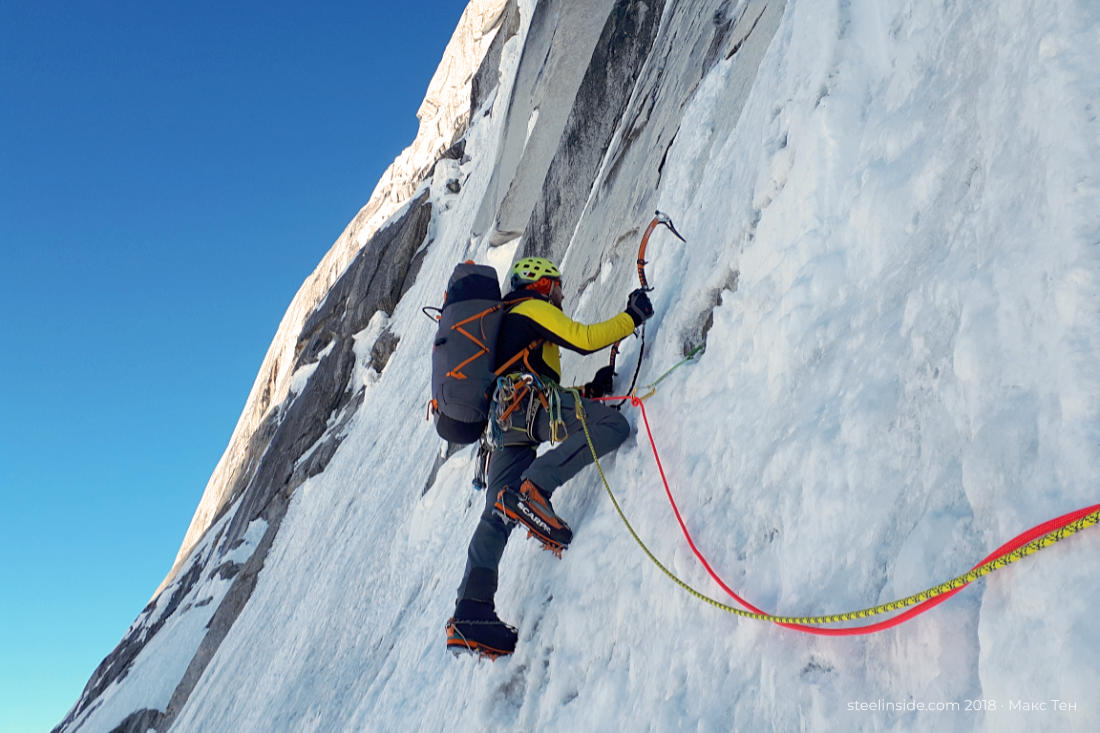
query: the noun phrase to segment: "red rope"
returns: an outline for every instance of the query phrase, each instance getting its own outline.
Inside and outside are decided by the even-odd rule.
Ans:
[[[871,624],[841,628],[823,628],[801,624],[779,623],[778,625],[806,633],[828,636],[844,636],[869,634],[891,628],[927,611],[948,599],[970,584],[966,584],[943,594],[927,600],[891,618]],[[729,587],[715,571],[697,547],[687,528],[673,496],[658,453],[643,401],[635,396],[630,396],[631,404],[640,408],[644,424],[666,493],[678,522],[690,548],[711,577],[727,594],[748,610],[757,613],[771,615],[745,600]],[[972,570],[1011,552],[1032,541],[1100,509],[1100,503],[1052,519],[1016,536],[973,566]],[[623,399],[621,397],[610,397],[599,400]]]

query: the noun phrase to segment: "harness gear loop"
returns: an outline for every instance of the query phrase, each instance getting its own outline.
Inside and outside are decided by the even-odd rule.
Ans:
[[[512,430],[512,415],[517,410],[523,399],[530,391],[530,383],[523,379],[521,373],[515,373],[498,377],[491,400],[490,427],[490,443],[494,449],[502,447],[504,432]]]
[[[490,443],[495,448],[502,448],[504,432],[511,430],[521,430],[533,441],[537,441],[535,434],[535,425],[540,407],[547,410],[550,416],[551,434],[551,442],[561,442],[557,437],[560,433],[555,421],[563,423],[560,417],[560,398],[557,394],[557,387],[552,381],[542,379],[532,372],[524,371],[512,373],[498,377],[492,398],[490,429]],[[513,427],[512,417],[526,403],[523,427]],[[555,400],[558,406],[554,410]]]
[[[498,378],[492,400],[492,418],[490,422],[490,444],[495,448],[502,448],[504,432],[511,430],[522,430],[532,442],[537,442],[536,429],[540,410],[546,410],[549,424],[549,441],[551,445],[563,442],[569,435],[565,418],[561,394],[566,391],[574,396],[575,412],[582,412],[580,393],[577,388],[564,388],[549,379],[541,379],[531,372],[515,372]],[[525,403],[526,407],[523,427],[513,427],[512,418]]]

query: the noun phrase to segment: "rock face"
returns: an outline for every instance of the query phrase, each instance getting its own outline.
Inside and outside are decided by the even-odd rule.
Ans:
[[[541,195],[536,201],[526,226],[525,254],[560,258],[591,192],[592,185],[621,122],[624,111],[635,92],[635,84],[651,51],[664,5],[663,0],[650,0],[641,2],[618,1],[612,9],[581,84],[559,140],[557,151],[542,183]]]
[[[207,624],[207,629],[165,711],[145,709],[132,713],[120,727],[127,731],[167,730],[249,598],[294,491],[307,479],[322,472],[344,439],[344,428],[363,399],[363,392],[349,382],[356,363],[355,338],[377,313],[390,314],[416,275],[426,242],[432,208],[426,191],[415,198],[364,246],[304,324],[294,351],[292,374],[306,370],[310,375],[299,390],[293,385],[286,399],[271,411],[248,441],[246,467],[231,486],[221,512],[212,519],[218,530],[210,545],[218,549],[210,555],[192,553],[187,571],[176,577],[146,609],[117,648],[100,664],[79,703],[57,730],[66,730],[95,709],[97,699],[107,688],[124,681],[133,662],[194,591],[206,573],[230,583]],[[370,366],[382,372],[399,339],[385,330],[370,348]],[[247,531],[257,522],[267,528],[243,565],[221,560],[245,542]],[[157,601],[167,595],[163,608]]]
[[[743,82],[750,85],[764,52],[782,16],[785,4],[759,2],[665,3],[661,0],[617,3],[609,17],[582,84],[539,197],[526,224],[523,253],[562,259],[571,243],[592,243],[571,248],[569,263],[575,293],[598,275],[601,264],[617,258],[631,259],[640,230],[622,232],[616,221],[647,222],[653,213],[653,193],[660,188],[665,159],[674,141],[686,110],[702,79],[721,61],[730,61],[749,43],[742,57],[734,60]],[[734,96],[727,114],[736,121],[744,97]],[[623,171],[629,171],[630,182],[618,180]]]
[[[194,545],[225,510],[254,467],[257,448],[267,444],[275,417],[270,413],[280,411],[288,395],[290,378],[297,367],[298,347],[306,320],[378,230],[407,205],[441,158],[461,157],[462,136],[470,120],[471,99],[476,75],[484,86],[492,75],[488,70],[479,72],[484,56],[496,40],[515,32],[516,5],[502,0],[472,0],[464,12],[417,114],[421,125],[416,139],[383,174],[370,198],[301,287],[280,324],[226,450],[214,472],[182,544],[173,568],[158,591],[163,590],[185,563]]]

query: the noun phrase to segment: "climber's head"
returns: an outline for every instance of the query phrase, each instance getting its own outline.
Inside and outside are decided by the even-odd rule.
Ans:
[[[561,274],[557,266],[551,261],[545,258],[537,257],[527,257],[519,260],[512,266],[511,283],[512,289],[529,289],[549,297],[554,305],[560,307],[562,302],[561,279]]]

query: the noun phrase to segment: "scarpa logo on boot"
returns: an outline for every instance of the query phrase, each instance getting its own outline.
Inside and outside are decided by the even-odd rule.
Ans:
[[[527,516],[530,521],[536,524],[549,535],[552,529],[545,521],[534,513],[532,511],[526,504],[522,502],[518,504],[518,508]]]

